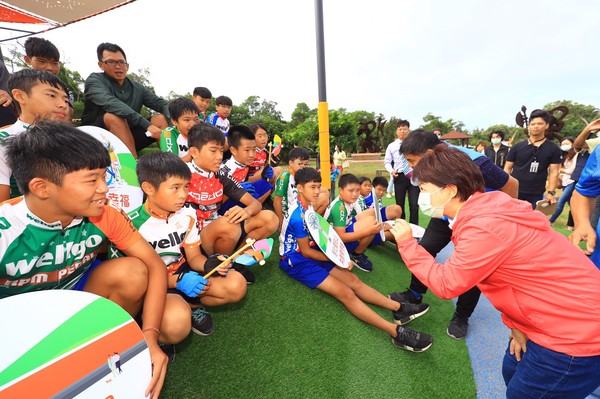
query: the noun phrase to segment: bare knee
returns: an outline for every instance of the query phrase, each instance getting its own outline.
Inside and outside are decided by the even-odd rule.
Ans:
[[[274,212],[268,210],[264,210],[259,213],[261,217],[261,226],[265,226],[266,232],[266,236],[269,236],[275,232],[278,228],[279,224],[279,220],[277,216]]]
[[[188,336],[191,329],[191,309],[189,305],[182,297],[176,294],[168,294],[165,309],[162,320],[160,329],[161,333],[159,339],[163,344],[176,344],[182,341]]]
[[[106,127],[110,129],[112,127],[123,127],[127,125],[127,123],[125,119],[111,113],[105,113],[103,116],[103,120]]]
[[[245,297],[247,290],[247,284],[246,280],[239,272],[235,271],[230,271],[227,277],[230,281],[228,282],[227,289],[228,295],[232,303],[241,301]]]

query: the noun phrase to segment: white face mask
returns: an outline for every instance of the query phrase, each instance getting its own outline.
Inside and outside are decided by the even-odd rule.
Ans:
[[[492,138],[491,141],[491,143],[497,145],[495,144],[500,144],[501,142],[501,138]]]
[[[431,193],[427,192],[420,192],[418,202],[419,207],[423,214],[427,215],[433,218],[441,218],[444,216],[443,211],[445,206],[449,203],[452,198],[449,198],[442,206],[438,207],[433,207],[431,203],[431,195],[437,193],[445,187],[442,187],[437,190]]]
[[[572,146],[570,145],[561,145],[560,148],[562,151],[567,152],[571,150]]]

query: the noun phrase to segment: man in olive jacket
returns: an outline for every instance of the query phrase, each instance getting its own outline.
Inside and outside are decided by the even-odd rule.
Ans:
[[[82,119],[82,125],[93,125],[107,129],[121,139],[137,159],[137,151],[148,146],[160,138],[162,130],[167,127],[170,118],[167,102],[139,83],[127,77],[129,65],[124,52],[118,45],[110,43],[102,43],[97,47],[98,64],[103,73],[93,73],[86,79],[84,93],[84,109]],[[140,113],[143,105],[159,113],[153,116],[149,122]]]

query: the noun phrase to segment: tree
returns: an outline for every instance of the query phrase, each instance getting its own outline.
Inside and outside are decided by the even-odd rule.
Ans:
[[[244,125],[248,126],[254,123],[259,123],[263,124],[271,135],[277,134],[281,134],[286,128],[287,123],[283,119],[281,112],[276,109],[278,103],[267,100],[261,100],[259,96],[250,96],[239,105],[233,105],[231,116],[229,117],[231,125]]]
[[[452,131],[464,131],[464,123],[460,121],[455,121],[451,118],[445,121],[442,121],[441,117],[433,115],[432,113],[429,113],[422,118],[425,124],[421,125],[421,128],[427,130],[432,131],[439,128],[442,132],[444,134],[448,133]]]

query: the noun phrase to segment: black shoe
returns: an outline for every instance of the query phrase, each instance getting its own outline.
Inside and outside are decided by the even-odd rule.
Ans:
[[[422,302],[422,296],[419,298],[416,297],[412,290],[409,289],[403,292],[394,292],[388,295],[388,298],[398,302],[403,303],[421,304]]]
[[[424,303],[420,304],[414,304],[402,302],[399,310],[392,313],[396,324],[403,325],[420,316],[426,313],[429,309],[429,305]]]
[[[392,341],[395,346],[399,348],[414,352],[422,352],[430,348],[433,342],[433,337],[429,335],[404,328],[399,326],[397,329],[398,336],[392,338]]]
[[[211,334],[214,330],[214,323],[210,314],[206,311],[204,307],[200,307],[193,310],[192,313],[192,329],[195,333],[203,336],[207,336]]]
[[[364,253],[360,254],[352,253],[350,257],[356,267],[365,272],[370,272],[374,269],[372,263]]]
[[[452,338],[457,340],[461,340],[465,338],[467,334],[468,330],[468,319],[464,318],[454,315],[447,329],[447,334]]]
[[[160,344],[159,346],[162,351],[167,355],[169,364],[174,362],[176,355],[175,345],[164,344]]]
[[[256,278],[253,272],[246,267],[246,266],[233,262],[233,264],[232,268],[240,273],[246,279],[247,285],[251,285],[255,282]]]

